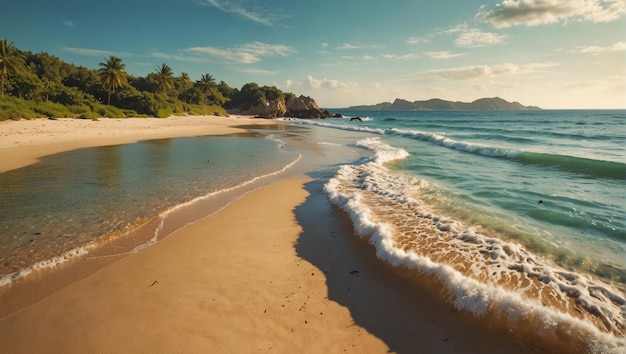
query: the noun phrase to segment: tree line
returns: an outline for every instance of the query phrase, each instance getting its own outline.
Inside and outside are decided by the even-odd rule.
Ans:
[[[165,62],[145,77],[132,76],[125,71],[125,65],[120,57],[112,56],[99,63],[97,69],[91,69],[65,62],[45,52],[35,53],[20,50],[5,39],[0,39],[0,120],[42,117],[78,117],[83,118],[114,117],[166,117],[173,114],[226,115],[226,109],[240,109],[244,111],[253,106],[281,98],[288,101],[297,97],[292,93],[286,93],[273,86],[260,86],[254,82],[245,84],[239,89],[231,87],[223,81],[218,82],[211,74],[203,74],[199,80],[193,81],[185,71],[177,77]]]

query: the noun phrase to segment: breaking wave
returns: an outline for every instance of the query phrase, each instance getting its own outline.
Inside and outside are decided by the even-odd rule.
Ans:
[[[396,267],[401,267],[433,278],[442,284],[450,301],[456,308],[471,312],[477,316],[487,316],[504,320],[509,326],[533,327],[542,335],[584,345],[591,351],[614,352],[626,349],[624,317],[626,302],[624,295],[611,286],[589,276],[564,269],[528,251],[518,244],[487,236],[460,222],[434,213],[419,199],[419,193],[428,183],[424,180],[388,170],[383,163],[407,157],[408,153],[385,144],[375,137],[359,141],[358,145],[372,151],[373,157],[362,164],[342,166],[334,177],[324,187],[331,201],[349,214],[357,234],[366,239],[376,248],[376,256]]]

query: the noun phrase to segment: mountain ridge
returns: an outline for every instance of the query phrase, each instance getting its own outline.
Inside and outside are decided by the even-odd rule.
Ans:
[[[383,102],[372,105],[365,105],[351,106],[344,109],[349,110],[539,110],[542,108],[535,106],[526,106],[516,101],[512,102],[507,101],[499,97],[494,97],[490,98],[481,98],[471,102],[449,101],[437,98],[432,98],[428,100],[416,101],[412,102],[404,99],[397,98],[393,102]]]

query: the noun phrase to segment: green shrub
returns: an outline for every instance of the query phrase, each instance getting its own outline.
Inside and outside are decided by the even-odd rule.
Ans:
[[[88,119],[97,120],[98,116],[99,117],[95,112],[91,111],[87,112],[85,112],[80,114],[78,118],[83,119]]]
[[[0,97],[0,121],[11,119],[12,120],[17,120],[23,118],[27,118],[32,117],[35,113],[30,110],[29,106],[25,100],[19,99],[4,95]]]

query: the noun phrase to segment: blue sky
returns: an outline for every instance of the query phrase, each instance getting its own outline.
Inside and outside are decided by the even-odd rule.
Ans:
[[[59,0],[5,1],[0,12],[0,37],[12,41],[18,49],[50,53],[68,62],[94,69],[111,54],[122,58],[128,72],[136,76],[145,76],[163,63],[169,65],[177,76],[186,71],[195,81],[206,72],[238,89],[247,82],[276,86],[285,91],[312,96],[321,107],[336,108],[360,104],[370,104],[402,98],[410,101],[437,98],[456,101],[470,101],[484,97],[498,97],[544,108],[626,108],[626,0],[427,0],[318,0],[314,1],[260,0]]]

